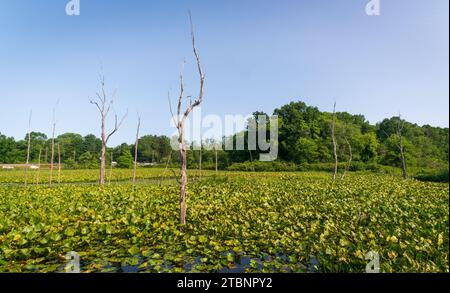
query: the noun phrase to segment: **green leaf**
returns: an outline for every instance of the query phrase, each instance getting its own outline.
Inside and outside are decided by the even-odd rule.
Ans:
[[[69,237],[71,237],[75,235],[76,233],[76,229],[72,228],[73,227],[69,227],[65,230],[64,234]]]
[[[131,255],[135,255],[140,252],[140,249],[136,246],[132,246],[132,247],[128,249],[128,251]]]
[[[207,236],[201,235],[200,237],[199,235],[198,241],[201,243],[206,243],[208,240]]]

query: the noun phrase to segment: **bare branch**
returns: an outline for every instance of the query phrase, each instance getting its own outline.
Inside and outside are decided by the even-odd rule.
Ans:
[[[199,54],[196,48],[195,37],[194,25],[193,24],[191,13],[189,11],[189,16],[191,28],[191,34],[193,51],[196,59],[198,71],[200,79],[200,85],[199,96],[195,99],[194,103],[190,102],[184,114],[183,119],[184,120],[186,119],[192,110],[201,104],[203,100],[204,90],[204,84],[205,76],[202,69]]]
[[[106,117],[109,113],[112,106],[113,108],[113,100],[109,100],[111,101],[107,104],[106,109],[104,113],[104,114]]]
[[[114,90],[113,95],[112,93],[111,99],[106,108],[105,115],[108,115],[111,108],[112,107],[113,107],[114,100],[117,95],[117,90]]]
[[[115,116],[115,126],[113,130],[113,131],[109,132],[111,133],[107,135],[106,139],[106,143],[107,143],[112,135],[113,135],[118,131],[128,114],[128,109],[122,118],[121,119],[119,123],[118,121],[118,117],[116,113]]]
[[[97,104],[99,103],[95,101],[91,99],[90,98],[90,103],[96,106],[101,113],[102,111],[99,104]]]
[[[186,61],[187,60],[184,60],[181,67],[180,74],[180,93],[177,110],[177,126],[179,129],[180,125],[180,119],[182,102],[184,91],[184,81],[183,76],[184,72],[184,68]]]
[[[171,117],[173,121],[175,126],[178,128],[178,123],[175,119],[175,116],[173,112],[171,101],[170,94],[170,90],[168,93],[168,99],[169,107],[171,115]]]
[[[107,100],[107,97],[105,87],[105,78],[106,77],[102,76],[101,81],[101,86],[102,96],[102,100],[103,104],[105,104]]]
[[[192,45],[195,57],[196,57],[197,65],[200,78],[200,89],[199,96],[196,102],[198,104],[202,103],[203,98],[204,80],[205,78],[201,65],[199,54],[196,48],[195,37],[195,32],[191,14],[189,11],[189,14],[191,29]]]
[[[401,118],[401,116],[399,113],[399,120],[397,124],[397,134],[401,134],[403,131],[404,126],[404,122]]]

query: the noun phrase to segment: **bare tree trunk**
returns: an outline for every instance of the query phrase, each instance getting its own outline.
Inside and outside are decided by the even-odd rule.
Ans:
[[[187,153],[186,144],[184,138],[184,122],[181,126],[183,130],[182,134],[180,136],[180,160],[181,158],[180,167],[180,172],[181,176],[180,183],[180,222],[181,226],[186,224],[186,219],[187,201],[186,203],[187,195]]]
[[[31,124],[32,112],[30,112],[29,119],[29,125],[28,138],[27,155],[25,167],[25,181],[24,183],[26,187],[28,183],[28,173],[30,156],[31,142]]]
[[[136,176],[137,164],[138,150],[139,134],[141,122],[141,118],[138,112],[138,120],[136,136],[135,145],[134,161],[133,178],[133,186],[136,182]]]
[[[193,50],[197,63],[197,67],[200,78],[200,88],[198,98],[193,102],[187,96],[188,103],[187,108],[182,116],[181,110],[184,95],[183,68],[182,68],[180,76],[180,94],[178,102],[177,113],[176,118],[173,114],[171,105],[169,104],[171,113],[178,130],[179,138],[180,166],[181,177],[180,184],[180,223],[183,227],[186,223],[186,217],[187,205],[186,201],[187,197],[187,150],[184,133],[185,122],[192,110],[200,105],[203,101],[204,85],[205,76],[202,70],[199,55],[195,46],[195,35],[191,15],[190,17],[192,44]]]
[[[58,185],[60,185],[61,181],[61,160],[60,147],[60,143],[58,143]]]
[[[102,143],[100,161],[100,168],[99,183],[100,185],[104,185],[105,181],[106,153],[106,120],[106,116],[102,114],[101,123],[101,137]]]
[[[54,107],[53,112],[53,119],[52,136],[51,149],[50,168],[50,176],[49,183],[50,187],[52,187],[53,179],[54,158],[55,146],[55,131],[56,127],[55,112],[56,111]]]
[[[334,168],[333,177],[333,181],[335,181],[337,176],[338,166],[337,146],[335,135],[335,131],[336,107],[336,103],[335,101],[333,110],[332,127],[332,135],[333,151],[335,163]]]
[[[345,140],[347,144],[349,151],[349,159],[347,165],[341,178],[342,179],[344,179],[346,175],[347,171],[348,172],[351,165],[351,164],[353,157],[352,151],[352,147],[350,143],[346,137]]]
[[[95,101],[91,98],[90,103],[96,106],[100,113],[101,119],[101,139],[102,143],[100,161],[100,166],[99,185],[105,185],[106,154],[106,150],[107,144],[111,136],[116,133],[122,124],[128,112],[123,116],[119,123],[118,118],[116,113],[115,115],[115,126],[112,132],[107,135],[106,128],[106,120],[113,103],[113,100],[115,95],[114,93],[110,100],[107,97],[105,86],[105,79],[103,75],[100,76],[101,89],[101,93],[97,93],[97,100]]]
[[[400,153],[401,162],[402,168],[402,175],[404,179],[407,179],[408,178],[406,161],[404,152],[403,135],[404,122],[401,119],[401,115],[399,115],[399,121],[397,125],[397,134],[399,141],[398,146]]]
[[[404,152],[403,146],[401,146],[400,149],[401,156],[402,170],[402,175],[404,179],[407,179],[408,178],[407,171],[406,162]]]
[[[36,178],[36,185],[39,185],[40,179],[40,175],[41,163],[41,159],[42,149],[41,147],[39,151],[38,162],[38,168]]]

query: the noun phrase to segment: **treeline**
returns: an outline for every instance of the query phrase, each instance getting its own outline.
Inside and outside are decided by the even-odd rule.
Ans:
[[[340,169],[346,168],[346,163],[351,159],[350,170],[381,170],[384,166],[401,167],[401,158],[399,148],[399,141],[398,128],[401,124],[401,139],[407,167],[417,170],[432,170],[447,171],[439,174],[448,174],[449,150],[449,129],[427,125],[421,126],[405,121],[399,117],[393,117],[373,125],[368,122],[363,115],[353,115],[346,112],[337,112],[335,118],[335,135]],[[231,162],[239,162],[230,167],[234,170],[308,170],[322,170],[331,171],[333,167],[332,122],[334,114],[319,111],[318,108],[309,106],[302,102],[293,102],[272,112],[279,117],[279,162],[263,164],[253,163],[244,163],[251,158],[258,158],[260,151],[233,151],[228,154]],[[255,112],[254,116],[267,114],[261,112]],[[247,133],[243,134],[247,140]]]
[[[57,162],[59,155],[65,168],[74,168],[91,169],[98,168],[101,148],[101,140],[92,134],[83,137],[79,134],[73,133],[66,133],[55,137],[55,146],[59,145],[60,153],[55,150],[54,160]],[[156,136],[148,135],[140,138],[139,142],[138,157],[138,161],[158,164],[168,157],[171,152],[170,142],[169,138],[162,136]],[[9,164],[23,164],[27,151],[28,135],[22,140],[16,141],[12,138],[0,134],[0,163]],[[50,164],[51,160],[51,153],[52,139],[47,137],[44,133],[36,132],[31,132],[30,162],[36,164],[40,162],[42,164]],[[131,153],[134,149],[134,145],[123,144],[113,148],[107,148],[108,165],[112,161],[117,163],[117,166],[121,168],[131,168],[133,164],[133,158]]]
[[[400,167],[401,163],[398,146],[397,126],[401,120],[403,126],[402,136],[407,166],[429,170],[448,170],[449,152],[449,128],[432,127],[428,125],[422,126],[404,121],[398,117],[386,119],[375,125],[371,125],[363,115],[354,115],[344,112],[336,112],[335,133],[340,166],[344,167],[351,154],[352,158],[351,170],[374,170],[382,166]],[[217,164],[218,169],[227,169],[248,171],[273,170],[286,170],[329,169],[333,161],[333,156],[331,135],[332,113],[323,112],[302,102],[293,102],[274,111],[273,114],[279,116],[279,153],[277,162],[262,164],[257,162],[260,151],[228,151],[208,149],[206,145],[215,143],[210,141],[203,142],[203,150],[188,150],[188,168],[194,168],[215,169]],[[98,168],[101,140],[94,135],[83,136],[73,133],[67,133],[57,136],[54,142],[59,145],[61,161],[66,168]],[[170,137],[147,135],[139,138],[138,153],[138,162],[177,166],[179,153],[171,150]],[[28,136],[18,141],[0,134],[0,163],[23,164],[26,157]],[[40,160],[41,164],[50,163],[51,140],[43,133],[31,132],[31,162],[36,163]],[[116,161],[119,168],[131,168],[133,164],[134,145],[129,145],[125,143],[114,148],[108,148],[107,153],[108,163]],[[247,130],[234,136],[243,135],[247,144]],[[262,112],[255,112],[254,116],[266,114]],[[55,163],[58,158],[55,151]]]

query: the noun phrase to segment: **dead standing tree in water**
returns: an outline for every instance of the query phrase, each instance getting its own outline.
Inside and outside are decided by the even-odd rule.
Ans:
[[[198,71],[200,78],[200,88],[198,98],[193,101],[187,97],[188,103],[187,108],[182,115],[182,103],[184,96],[184,78],[183,80],[184,62],[180,75],[180,94],[177,109],[177,116],[174,115],[170,106],[171,113],[178,131],[178,137],[180,157],[180,164],[181,180],[179,181],[180,185],[180,225],[186,225],[186,215],[187,205],[186,201],[187,197],[187,148],[185,140],[185,122],[191,112],[203,102],[204,84],[205,76],[202,69],[198,52],[195,45],[195,35],[191,15],[189,15],[191,30],[192,45],[194,54],[195,55]]]
[[[138,115],[138,121],[136,135],[134,150],[134,160],[133,179],[133,186],[136,182],[136,175],[137,165],[138,151],[139,135],[141,123],[141,118],[139,112]]]
[[[61,183],[61,152],[60,145],[59,141],[57,145],[58,153],[58,185],[62,184]]]
[[[402,175],[404,179],[408,178],[406,162],[404,149],[403,132],[404,126],[404,122],[401,118],[401,115],[399,115],[399,120],[397,124],[396,130],[397,140],[398,138],[397,146],[400,152],[400,156],[402,168]]]
[[[106,121],[109,113],[112,107],[115,94],[112,95],[111,99],[108,99],[105,88],[105,79],[102,74],[100,77],[101,93],[96,93],[96,100],[92,99],[91,98],[90,103],[96,106],[99,111],[101,119],[101,139],[102,143],[100,161],[100,166],[99,185],[105,185],[106,154],[106,147],[109,140],[119,129],[127,115],[128,111],[122,118],[119,122],[118,117],[115,113],[115,122],[114,129],[107,135],[106,128]]]
[[[31,126],[32,112],[30,112],[29,119],[28,131],[28,135],[27,139],[28,141],[27,150],[27,154],[25,166],[25,178],[24,185],[27,186],[28,182],[28,173],[30,157],[31,141]]]
[[[333,148],[333,152],[335,163],[334,161],[334,166],[333,181],[335,181],[337,176],[338,166],[338,165],[337,146],[335,134],[335,129],[336,111],[336,103],[335,101],[333,109],[332,124],[331,131]]]
[[[55,107],[53,109],[53,115],[52,132],[51,149],[50,168],[50,172],[49,185],[51,188],[53,181],[53,176],[55,149],[55,139],[56,121],[56,117],[55,119],[56,113],[56,109],[59,103],[59,100],[58,100]]]

